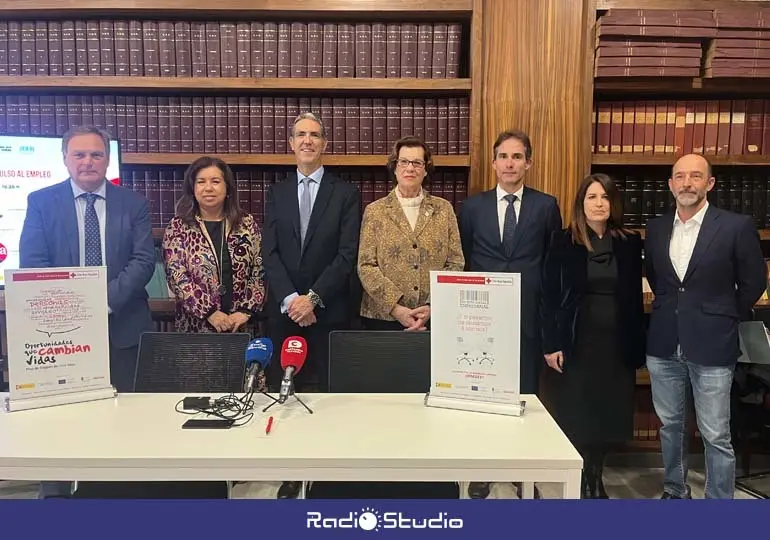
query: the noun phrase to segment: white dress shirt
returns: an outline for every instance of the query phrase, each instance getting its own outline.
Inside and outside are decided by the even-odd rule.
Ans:
[[[669,249],[669,255],[673,266],[680,281],[684,280],[705,214],[709,205],[707,201],[703,208],[697,212],[694,216],[685,222],[680,219],[678,212],[675,212],[672,234]]]
[[[79,266],[85,266],[85,215],[87,204],[85,197],[80,196],[88,193],[79,187],[74,181],[70,179],[70,183],[75,201],[76,215],[78,228],[79,250]],[[94,207],[99,223],[102,261],[104,266],[106,266],[105,232],[106,230],[106,181],[93,193],[98,196],[95,200]]]
[[[499,230],[501,242],[503,241],[503,231],[506,211],[509,204],[507,200],[504,197],[509,194],[504,190],[503,190],[498,183],[496,190],[497,200],[497,207]],[[513,203],[515,213],[518,225],[520,214],[521,201],[523,196],[524,186],[522,185],[514,194],[517,198]]]

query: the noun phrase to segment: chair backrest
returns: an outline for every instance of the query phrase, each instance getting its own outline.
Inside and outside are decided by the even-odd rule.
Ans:
[[[430,386],[430,332],[380,331],[335,331],[330,333],[329,342],[329,391],[335,393],[423,393],[428,391]]]
[[[245,351],[250,340],[250,335],[246,333],[188,333],[166,332],[147,332],[141,335],[136,372],[134,391],[150,393],[177,392],[202,393],[206,392],[221,393],[239,392],[243,389],[245,369]]]

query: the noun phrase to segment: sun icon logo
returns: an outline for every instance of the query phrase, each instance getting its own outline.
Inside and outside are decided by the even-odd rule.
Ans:
[[[360,529],[367,531],[379,531],[381,517],[380,513],[375,508],[365,507],[358,518],[358,525]]]

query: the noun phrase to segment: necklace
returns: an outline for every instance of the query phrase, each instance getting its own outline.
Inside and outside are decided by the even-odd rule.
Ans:
[[[222,240],[220,246],[220,252],[218,262],[219,283],[218,290],[220,297],[224,296],[227,292],[227,288],[223,281],[223,255],[226,238],[225,237],[226,222],[224,219],[221,223],[222,233]]]

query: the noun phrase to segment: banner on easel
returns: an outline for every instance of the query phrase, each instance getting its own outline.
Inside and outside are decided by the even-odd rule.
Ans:
[[[523,415],[524,405],[520,398],[520,274],[507,273],[454,272],[432,271],[431,276],[431,387],[425,405],[517,416]]]
[[[5,292],[8,338],[8,368],[10,392],[5,404],[8,411],[37,408],[113,397],[115,393],[110,381],[107,292],[105,267],[70,268],[5,270]]]

